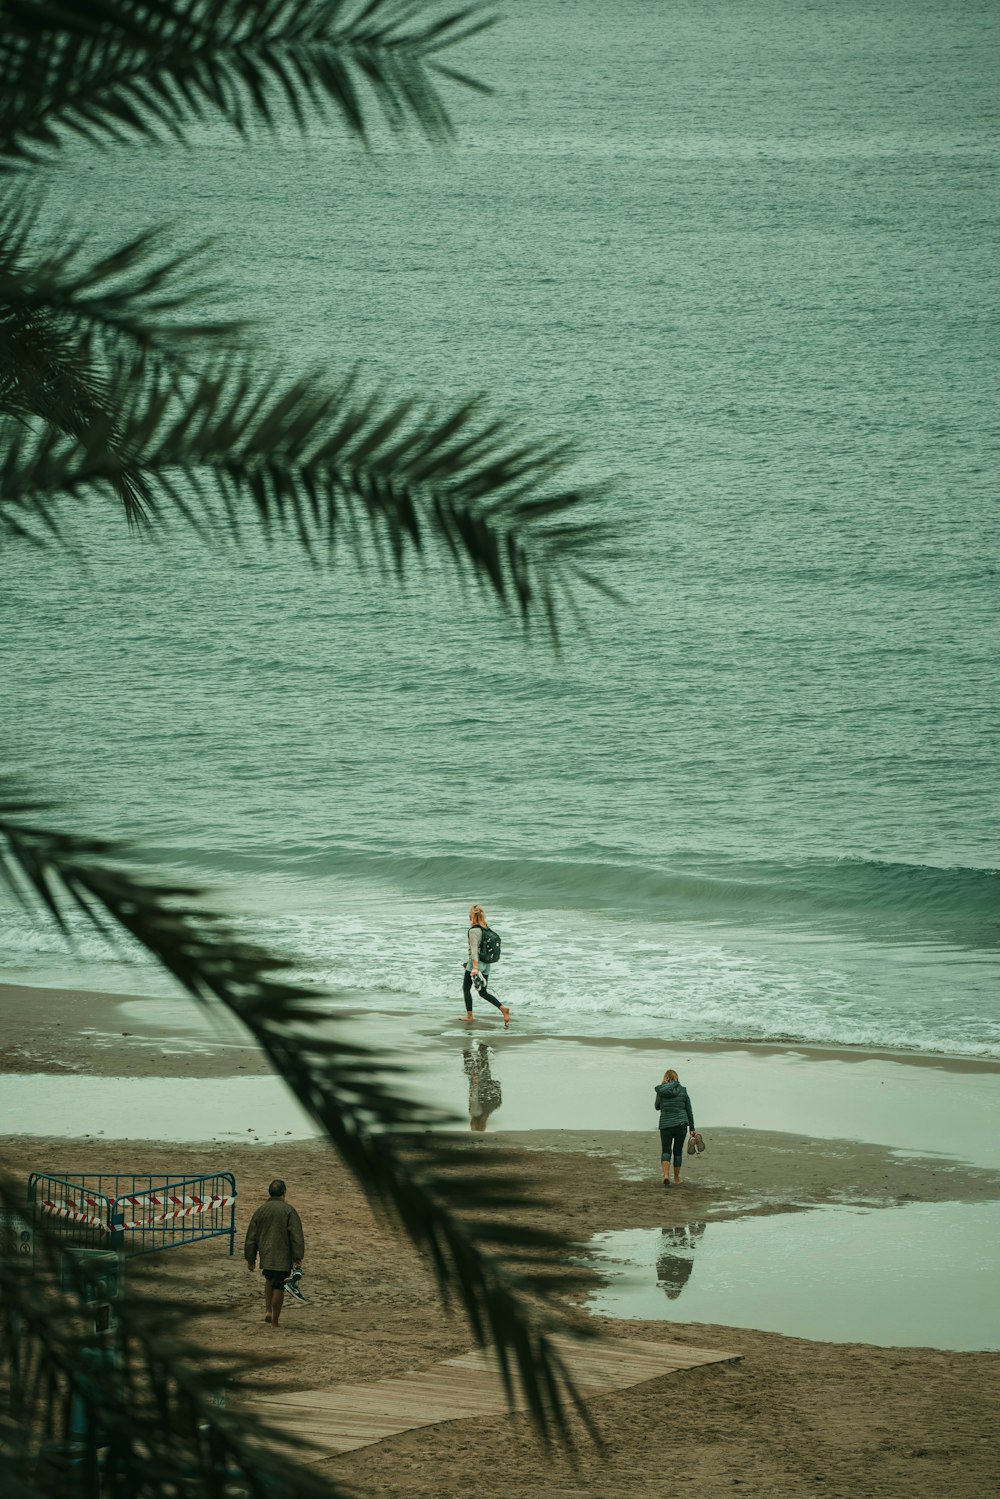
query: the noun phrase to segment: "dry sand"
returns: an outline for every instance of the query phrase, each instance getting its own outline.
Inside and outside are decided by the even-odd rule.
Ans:
[[[928,1499],[939,1494],[984,1499],[1000,1490],[1000,1355],[814,1342],[722,1326],[600,1319],[613,1335],[682,1342],[740,1353],[741,1361],[673,1374],[592,1402],[607,1447],[603,1458],[582,1440],[574,1460],[543,1454],[526,1417],[499,1410],[494,1420],[458,1421],[401,1435],[321,1465],[337,1480],[378,1495],[463,1496],[484,1490],[517,1499],[598,1496],[661,1499],[666,1488],[710,1499],[739,1492],[788,1499],[820,1493],[844,1499]],[[261,1388],[279,1382],[313,1388],[425,1367],[473,1346],[463,1320],[443,1314],[432,1278],[418,1255],[373,1215],[335,1156],[319,1142],[153,1146],[94,1141],[9,1138],[2,1143],[4,1164],[15,1172],[234,1170],[240,1187],[240,1232],[271,1175],[282,1174],[307,1226],[307,1306],[289,1305],[277,1332],[262,1322],[260,1282],[215,1241],[128,1264],[129,1282],[138,1287],[161,1267],[179,1299],[209,1314],[201,1326],[207,1344],[252,1359]],[[665,1193],[656,1185],[655,1134],[626,1131],[529,1131],[468,1137],[470,1151],[514,1150],[551,1204],[537,1215],[577,1242],[600,1230],[649,1227],[785,1211],[812,1203],[974,1202],[1000,1199],[1000,1176],[950,1159],[901,1155],[878,1145],[776,1132],[715,1129],[708,1154],[681,1193]],[[67,994],[62,1028],[79,1039],[54,1038],[35,993],[24,991],[39,1030],[7,1034],[5,1069],[35,1071],[42,1064],[90,1073],[101,1048],[79,1034],[79,1005],[87,1003],[88,1028],[107,1036],[118,1011]],[[146,1034],[132,1051],[110,1048],[108,1075],[144,1072],[151,1052]],[[255,1065],[220,1045],[205,1071]]]
[[[673,1374],[592,1402],[608,1450],[602,1458],[582,1439],[572,1464],[564,1455],[545,1456],[523,1415],[450,1423],[405,1434],[321,1464],[333,1477],[377,1495],[461,1496],[488,1488],[513,1499],[577,1495],[662,1499],[664,1484],[712,1499],[738,1491],[793,1499],[818,1492],[844,1499],[992,1495],[999,1485],[1000,1355],[818,1343],[725,1327],[601,1320],[611,1334],[715,1347],[742,1354],[741,1361]],[[182,1147],[185,1171],[234,1168],[245,1203],[242,1224],[274,1171],[284,1176],[307,1229],[308,1306],[288,1305],[277,1333],[262,1323],[260,1283],[216,1241],[128,1264],[129,1282],[136,1287],[159,1266],[169,1274],[176,1297],[213,1314],[201,1327],[208,1344],[256,1361],[260,1388],[282,1381],[310,1389],[422,1368],[473,1346],[461,1317],[442,1314],[432,1278],[418,1255],[376,1219],[338,1161],[321,1145],[299,1143],[255,1150]],[[577,1240],[600,1228],[648,1226],[740,1210],[751,1159],[781,1182],[789,1202],[840,1197],[848,1183],[856,1201],[936,1189],[918,1162],[887,1161],[882,1152],[844,1148],[795,1153],[780,1139],[718,1138],[712,1178],[690,1196],[663,1194],[652,1180],[623,1179],[621,1167],[648,1155],[648,1142],[625,1136],[529,1137],[526,1166],[557,1205],[541,1216]],[[68,1172],[141,1164],[113,1143],[7,1141],[5,1163],[21,1175],[34,1168]],[[142,1170],[177,1170],[178,1149],[146,1149]],[[971,1176],[960,1189],[971,1198],[997,1189],[997,1183]],[[489,1137],[470,1142],[470,1149],[494,1149]]]

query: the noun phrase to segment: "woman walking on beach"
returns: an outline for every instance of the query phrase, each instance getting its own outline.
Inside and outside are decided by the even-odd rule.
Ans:
[[[655,1087],[655,1106],[659,1113],[659,1130],[661,1141],[661,1160],[664,1188],[670,1187],[671,1159],[673,1166],[673,1185],[680,1186],[684,1146],[688,1128],[694,1133],[695,1127],[692,1106],[686,1089],[681,1085],[677,1072],[669,1068],[665,1073],[662,1082]]]
[[[478,975],[482,982],[475,985],[479,994],[501,1012],[506,1028],[510,1023],[510,1010],[488,991],[487,984],[491,964],[480,960],[480,950],[483,931],[488,925],[483,908],[479,905],[473,904],[469,912],[468,946],[469,956],[463,975],[463,994],[466,1012],[464,1019],[469,1022],[473,1020],[472,1007],[472,992],[474,980]]]

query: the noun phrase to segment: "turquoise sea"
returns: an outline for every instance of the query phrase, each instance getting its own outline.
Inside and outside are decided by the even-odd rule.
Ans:
[[[104,242],[151,221],[174,220],[182,237],[217,236],[216,265],[232,313],[262,319],[261,343],[300,365],[365,363],[374,383],[451,403],[480,390],[539,432],[576,438],[582,477],[609,478],[620,547],[607,573],[627,602],[585,601],[585,632],[568,617],[562,655],[500,618],[492,602],[436,558],[398,582],[341,560],[331,573],[311,573],[290,544],[222,556],[178,530],[161,546],[129,538],[116,518],[81,516],[82,556],[7,552],[0,601],[4,757],[36,786],[65,800],[77,826],[137,838],[158,864],[211,880],[225,903],[327,985],[449,1016],[457,1012],[467,904],[481,900],[505,942],[496,984],[522,1026],[618,1036],[765,1038],[1000,1056],[998,790],[998,102],[999,9],[983,0],[868,0],[831,7],[786,0],[510,0],[503,25],[466,48],[465,66],[496,85],[494,97],[453,94],[458,142],[442,152],[410,138],[363,153],[334,129],[246,146],[212,129],[191,150],[70,151],[52,178],[51,209]],[[49,932],[2,908],[0,951],[6,977],[145,993],[163,988],[138,955],[111,956],[86,932],[68,955]]]

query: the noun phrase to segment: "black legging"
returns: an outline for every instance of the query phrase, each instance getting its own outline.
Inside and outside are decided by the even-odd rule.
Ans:
[[[463,993],[466,1011],[471,1014],[473,1008],[472,993],[472,973],[466,968],[463,974]],[[497,998],[488,992],[484,982],[484,987],[477,991],[481,997],[498,1009],[502,1010],[502,1004]]]
[[[661,1146],[661,1161],[670,1161],[672,1155],[673,1167],[678,1170],[682,1168],[684,1143],[689,1125],[685,1122],[668,1128],[660,1128]]]

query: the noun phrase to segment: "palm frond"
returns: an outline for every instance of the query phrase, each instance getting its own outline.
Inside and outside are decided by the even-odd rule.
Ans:
[[[106,458],[113,472],[109,490],[121,505],[130,529],[145,521],[153,496],[148,482],[121,451],[117,418],[111,393],[123,380],[119,368],[117,380],[109,375],[106,363],[95,355],[91,341],[77,337],[59,318],[44,310],[24,310],[0,304],[0,410],[23,432],[45,431],[92,444],[100,435],[106,443]],[[57,518],[52,512],[40,517],[45,535],[66,542]],[[14,533],[24,540],[41,540],[10,514]],[[141,378],[142,370],[135,367],[135,378]]]
[[[394,131],[414,125],[431,138],[446,138],[453,131],[438,83],[479,84],[439,60],[439,56],[493,23],[477,4],[443,12],[438,0],[280,0],[96,0],[86,4],[57,0],[0,0],[0,157],[35,160],[70,133],[96,144],[137,139],[186,140],[193,125],[219,118],[245,137],[253,124],[274,130],[289,116],[299,130],[310,120],[338,120],[363,141],[369,137],[373,104]]]
[[[34,1274],[26,1274],[17,1258],[0,1258],[0,1386],[7,1385],[0,1418],[0,1477],[4,1494],[28,1494],[72,1493],[82,1499],[172,1499],[175,1495],[212,1496],[235,1492],[261,1499],[338,1499],[344,1490],[282,1456],[289,1439],[270,1432],[257,1414],[232,1405],[233,1397],[254,1393],[243,1369],[233,1360],[208,1355],[192,1339],[175,1305],[154,1291],[138,1295],[127,1289],[116,1298],[114,1324],[97,1339],[86,1303],[95,1299],[94,1267],[65,1253],[66,1237],[34,1223]],[[0,1175],[0,1204],[9,1214],[26,1213],[24,1187]],[[27,1473],[34,1473],[38,1489],[26,1487]],[[218,1404],[219,1390],[226,1390],[226,1408]]]
[[[144,522],[153,497],[147,483],[122,453],[117,409],[121,392],[140,384],[151,370],[154,377],[175,381],[193,346],[232,347],[243,324],[192,316],[214,297],[215,289],[193,279],[206,245],[182,252],[168,251],[162,229],[145,232],[103,254],[87,253],[83,238],[74,239],[65,225],[43,237],[38,234],[39,197],[19,190],[0,200],[0,409],[20,423],[39,424],[90,444],[101,435],[118,471],[111,486],[131,526]]]
[[[512,421],[490,416],[476,399],[447,412],[361,393],[355,376],[334,384],[322,372],[290,380],[278,374],[265,379],[246,362],[194,377],[179,391],[155,385],[123,392],[107,422],[96,422],[80,442],[53,432],[9,432],[0,421],[0,532],[6,519],[30,532],[33,520],[55,527],[67,503],[105,498],[124,469],[141,477],[151,493],[146,510],[151,522],[175,512],[207,533],[228,529],[237,541],[249,522],[268,535],[286,530],[317,564],[359,524],[387,544],[398,568],[408,552],[421,553],[429,543],[472,571],[506,605],[515,605],[526,621],[539,612],[555,627],[557,589],[592,577],[592,565],[607,552],[610,530],[600,512],[601,489],[561,483],[574,452],[567,443],[533,439]]]
[[[7,812],[0,800],[0,881],[13,897],[67,929],[69,912],[82,913],[103,934],[111,927],[126,931],[199,1002],[221,1004],[241,1021],[301,1104],[321,1126],[365,1193],[429,1256],[443,1299],[457,1298],[478,1341],[495,1343],[508,1390],[516,1377],[541,1436],[568,1438],[567,1409],[569,1403],[591,1424],[550,1337],[560,1321],[537,1305],[572,1280],[564,1270],[567,1244],[549,1231],[518,1228],[505,1214],[528,1203],[521,1180],[499,1159],[470,1161],[458,1145],[426,1133],[445,1116],[406,1097],[396,1082],[385,1083],[376,1054],[343,1040],[316,992],[288,979],[289,962],[237,936],[218,915],[206,909],[196,888],[157,883],[126,865],[116,844],[56,830]],[[23,802],[12,788],[3,801]]]
[[[0,409],[23,422],[35,417],[64,433],[82,438],[96,422],[106,419],[110,412],[108,375],[86,342],[82,343],[59,320],[43,309],[28,311],[4,303],[0,297]]]
[[[222,289],[203,278],[208,241],[180,251],[169,247],[166,226],[146,230],[102,253],[88,250],[86,236],[78,235],[65,223],[41,237],[37,222],[39,200],[11,193],[0,204],[0,310],[6,318],[38,324],[47,319],[92,358],[99,355],[106,361],[125,360],[136,367],[153,355],[176,362],[192,344],[232,345],[246,326],[242,321],[209,316],[208,309],[219,300]]]

